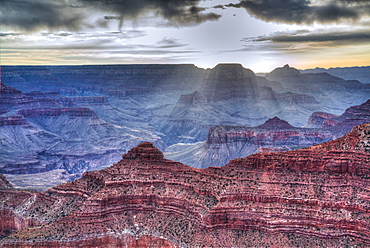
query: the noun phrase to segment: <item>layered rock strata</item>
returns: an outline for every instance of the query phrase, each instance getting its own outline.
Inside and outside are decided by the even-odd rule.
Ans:
[[[18,230],[9,235],[1,241],[3,247],[18,246],[16,247],[44,246],[65,247],[110,245],[116,247],[130,246],[135,247],[245,247],[249,246],[256,247],[276,246],[281,247],[338,247],[349,246],[366,247],[370,245],[370,193],[369,189],[370,165],[370,123],[354,128],[351,133],[338,140],[309,148],[290,152],[257,154],[241,159],[237,159],[222,168],[195,169],[163,158],[163,154],[150,143],[144,143],[126,153],[121,161],[104,170],[84,173],[81,179],[55,187],[44,193],[25,195],[24,199],[11,197],[9,191],[1,191],[2,209],[18,210],[20,224]]]

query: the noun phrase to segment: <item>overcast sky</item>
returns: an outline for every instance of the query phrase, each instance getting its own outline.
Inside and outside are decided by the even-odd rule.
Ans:
[[[6,65],[116,64],[139,63],[191,63],[204,68],[211,68],[220,63],[240,63],[256,72],[267,72],[276,67],[286,64],[299,68],[361,66],[370,65],[370,0],[246,0],[64,0],[0,0],[0,10],[1,64]]]

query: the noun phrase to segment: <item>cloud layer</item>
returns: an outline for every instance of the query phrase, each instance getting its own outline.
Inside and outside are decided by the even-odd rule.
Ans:
[[[370,15],[370,1],[366,0],[357,0],[349,1],[345,0],[333,1],[324,0],[320,1],[310,0],[242,0],[237,4],[232,4],[226,5],[227,7],[244,8],[254,17],[270,22],[286,23],[291,24],[303,24],[324,23],[322,24],[331,23],[337,23],[345,21],[357,21],[362,17]]]
[[[116,17],[112,19],[120,19],[120,26],[124,20],[132,20],[150,13],[163,18],[167,21],[169,25],[185,26],[198,24],[210,20],[217,20],[221,16],[214,13],[204,13],[205,9],[198,7],[200,0],[170,0],[163,0],[76,0],[2,0],[0,12],[0,18],[3,26],[30,31],[46,28],[51,29],[57,29],[78,30],[88,26],[95,25],[88,22],[88,18],[100,14],[102,20],[109,20],[111,16]]]
[[[318,32],[314,33],[307,30],[303,30],[299,31],[283,33],[281,32],[270,35],[244,39],[244,41],[251,42],[255,42],[270,41],[279,43],[286,42],[290,43],[291,42],[299,43],[304,42],[327,42],[346,43],[351,44],[359,42],[370,42],[370,30],[363,30],[347,31],[340,31]]]

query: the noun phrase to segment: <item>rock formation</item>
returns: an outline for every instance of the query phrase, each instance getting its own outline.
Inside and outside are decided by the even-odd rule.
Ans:
[[[220,168],[196,169],[163,158],[163,154],[150,143],[143,143],[125,154],[121,161],[103,170],[84,173],[81,179],[57,186],[44,193],[14,192],[8,189],[0,191],[1,210],[7,217],[7,224],[2,224],[2,246],[33,247],[45,246],[64,247],[82,246],[149,247],[263,247],[267,246],[290,247],[366,247],[370,245],[370,193],[369,189],[370,163],[370,123],[355,127],[348,135],[340,139],[305,149],[278,153],[262,153],[231,161],[228,165]]]
[[[233,99],[238,98],[247,99],[251,102],[255,102],[259,95],[257,82],[256,77],[252,71],[244,68],[241,64],[219,64],[210,71],[208,76],[207,76],[202,84],[204,88],[202,90],[208,101],[212,102],[216,102],[222,100]]]
[[[4,175],[0,174],[0,188],[11,188],[12,186],[9,181],[8,181]]]
[[[344,113],[339,116],[334,115],[326,113],[318,113],[316,112],[312,114],[306,126],[310,127],[311,126],[315,126],[315,127],[328,129],[334,132],[338,137],[343,135],[349,132],[354,126],[370,122],[370,99],[364,103],[360,105],[350,107],[350,108],[346,109]]]
[[[332,140],[336,138],[330,130],[314,128],[299,128],[291,126],[289,123],[276,117],[266,120],[265,123],[255,127],[218,125],[210,128],[208,134],[206,141],[180,148],[184,144],[178,144],[168,147],[165,152],[166,158],[178,161],[199,168],[206,168],[210,166],[223,166],[232,159],[243,157],[259,152],[275,152],[293,150]]]

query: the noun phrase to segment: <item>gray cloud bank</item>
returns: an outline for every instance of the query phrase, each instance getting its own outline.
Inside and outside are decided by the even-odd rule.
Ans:
[[[336,23],[346,21],[356,21],[365,16],[370,16],[370,0],[341,0],[337,1],[325,0],[318,1],[310,0],[242,0],[237,4],[232,4],[226,5],[227,7],[244,8],[248,11],[248,13],[257,18],[270,22],[275,22],[293,24],[333,23]]]
[[[270,41],[279,43],[286,42],[338,42],[336,43],[342,42],[350,44],[354,42],[370,42],[370,30],[361,30],[341,32],[339,31],[334,32],[314,33],[306,30],[303,30],[290,33],[276,33],[268,36],[264,36],[249,38],[244,39],[244,41],[249,42],[257,42]]]
[[[93,25],[87,22],[88,18],[99,12],[106,13],[101,18],[106,20],[113,19],[120,19],[120,26],[124,20],[132,20],[149,13],[153,13],[158,16],[163,18],[168,21],[169,25],[185,26],[198,24],[206,21],[219,19],[221,16],[214,13],[204,13],[204,9],[197,6],[201,0],[117,0],[21,0],[1,0],[0,19],[3,26],[31,31],[43,28],[77,30]]]

